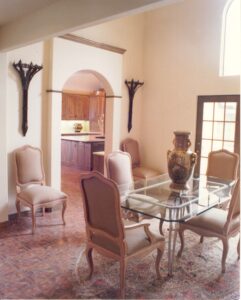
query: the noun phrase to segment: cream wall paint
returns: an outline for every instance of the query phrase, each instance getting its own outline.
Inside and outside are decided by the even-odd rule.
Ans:
[[[0,223],[6,221],[8,218],[8,182],[7,178],[8,174],[7,165],[7,129],[6,131],[7,125],[7,69],[7,54],[0,53],[0,135],[1,139],[0,148],[0,167],[1,165],[0,172]]]
[[[178,4],[148,13],[147,16],[139,15],[107,23],[81,31],[80,35],[85,37],[119,46],[128,49],[123,58],[123,78],[118,90],[123,96],[123,100],[117,100],[115,109],[122,111],[120,119],[116,119],[117,123],[121,123],[121,134],[116,140],[127,136],[128,93],[124,83],[124,79],[144,79],[145,83],[135,96],[133,128],[129,135],[140,140],[144,162],[163,171],[166,169],[166,150],[172,148],[172,131],[178,129],[190,129],[192,133],[192,143],[194,139],[196,112],[196,97],[200,94],[224,94],[239,93],[239,78],[235,77],[223,78],[218,77],[219,49],[222,11],[225,0],[188,0]],[[63,78],[54,80],[52,73],[55,68],[48,69],[48,65],[52,60],[52,42],[40,43],[10,52],[8,61],[5,54],[0,54],[0,98],[4,100],[0,102],[1,142],[1,168],[0,172],[2,188],[0,195],[0,221],[6,220],[7,188],[7,162],[5,148],[10,158],[13,149],[28,142],[37,146],[46,146],[51,138],[55,140],[60,128],[49,128],[47,122],[56,113],[56,120],[58,125],[61,109],[51,110],[56,106],[60,108],[58,94],[47,99],[45,91],[48,88],[59,88],[64,82]],[[30,85],[30,104],[33,114],[29,121],[29,130],[26,137],[22,137],[18,130],[20,91],[17,75],[10,67],[9,63],[20,58],[27,61],[33,60],[35,64],[44,62],[46,68],[35,76]],[[14,201],[12,168],[9,163],[9,192],[10,212],[14,212]],[[60,55],[57,60],[59,64],[57,68],[60,75],[65,69],[65,59]],[[51,160],[55,148],[51,148],[46,151],[47,160]],[[58,159],[53,161],[54,166],[59,166],[60,156],[58,152]],[[70,76],[74,71],[75,67],[71,66],[68,71]],[[67,53],[67,61],[72,61],[72,56]],[[7,67],[9,67],[9,75],[6,83],[6,77]],[[46,163],[48,175],[51,166]],[[9,93],[6,99],[6,85]],[[42,108],[38,99],[42,98]],[[55,174],[53,171],[49,183]],[[186,12],[192,10],[192,15]],[[80,65],[86,62],[78,61]],[[59,186],[59,176],[56,182]],[[108,114],[113,114],[113,109]]]
[[[0,51],[7,51],[12,50],[17,47],[23,47],[30,43],[42,41],[43,39],[55,37],[65,33],[92,25],[98,24],[102,22],[123,16],[142,12],[149,9],[177,1],[177,0],[111,0],[73,0],[69,1],[63,0],[59,0],[43,8],[26,15],[11,22],[0,28]]]
[[[94,73],[99,80],[103,83],[107,95],[121,96],[122,55],[115,53],[58,38],[55,38],[53,44],[52,77],[52,89],[61,91],[64,87],[67,80],[74,74],[82,70],[86,70]],[[49,139],[51,161],[50,178],[51,185],[57,188],[60,188],[60,176],[61,172],[60,167],[60,161],[61,149],[60,145],[61,131],[61,122],[62,96],[58,93],[52,93],[50,101],[51,105],[50,111],[52,120]],[[121,113],[120,100],[117,98],[112,98],[107,100],[106,109],[106,136],[105,149],[107,153],[119,148],[120,117]]]
[[[143,122],[141,144],[144,151],[143,156],[144,162],[151,167],[157,167],[163,172],[167,170],[166,161],[166,151],[173,148],[172,142],[174,130],[186,130],[191,131],[192,150],[194,149],[197,101],[197,95],[236,94],[240,94],[239,77],[219,77],[219,63],[222,13],[226,0],[186,0],[180,3],[150,12],[146,13],[145,32],[144,64],[145,84],[142,117]]]
[[[141,117],[142,107],[142,95],[145,85],[137,91],[134,99],[132,129],[128,134],[127,128],[129,101],[127,88],[124,83],[125,79],[129,80],[133,79],[142,81],[144,76],[143,73],[143,56],[144,38],[143,34],[144,24],[144,14],[138,14],[138,15],[127,17],[117,20],[101,24],[101,25],[90,27],[86,29],[75,32],[73,33],[82,37],[94,40],[95,41],[104,43],[123,48],[127,50],[123,56],[123,63],[122,84],[121,88],[122,92],[121,109],[121,127],[120,140],[128,136],[135,138],[139,140],[142,134],[141,129],[141,125],[142,121]]]
[[[9,212],[10,214],[15,212],[15,180],[13,172],[13,166],[12,151],[17,148],[25,144],[30,144],[30,145],[42,148],[44,144],[42,140],[43,136],[43,131],[45,126],[45,122],[43,122],[44,114],[43,109],[43,99],[45,96],[45,92],[43,84],[44,71],[42,70],[37,73],[30,82],[28,98],[28,130],[25,137],[22,134],[21,130],[22,108],[22,89],[19,76],[11,64],[14,62],[18,62],[20,58],[24,63],[28,63],[32,62],[39,65],[43,65],[44,47],[43,43],[38,43],[9,52],[7,63],[8,68],[7,81],[7,122],[6,126],[7,138],[8,168],[8,188]]]

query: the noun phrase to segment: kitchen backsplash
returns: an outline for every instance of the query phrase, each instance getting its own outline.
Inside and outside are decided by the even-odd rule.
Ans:
[[[61,133],[73,133],[75,132],[74,125],[76,123],[81,123],[83,127],[81,131],[82,132],[89,132],[89,121],[83,120],[62,120],[61,123]]]

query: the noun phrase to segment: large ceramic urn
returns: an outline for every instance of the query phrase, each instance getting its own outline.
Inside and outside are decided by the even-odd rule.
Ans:
[[[174,133],[175,137],[173,142],[174,146],[174,150],[168,150],[167,154],[168,168],[168,172],[170,177],[172,181],[171,188],[181,190],[187,190],[188,188],[187,181],[189,180],[193,173],[194,166],[196,162],[197,155],[189,149],[191,143],[189,138],[190,132],[180,131],[175,131]]]

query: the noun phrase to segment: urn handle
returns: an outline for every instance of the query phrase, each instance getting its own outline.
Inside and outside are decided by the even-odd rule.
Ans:
[[[197,155],[196,153],[192,153],[191,156],[191,166],[192,166],[196,163]]]

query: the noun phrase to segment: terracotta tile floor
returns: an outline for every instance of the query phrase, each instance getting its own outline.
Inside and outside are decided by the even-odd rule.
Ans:
[[[69,195],[69,200],[66,212],[66,226],[61,225],[61,214],[60,210],[56,210],[51,213],[46,213],[44,217],[40,214],[38,215],[36,231],[34,235],[31,234],[31,214],[23,214],[18,222],[12,220],[7,228],[0,228],[0,299],[6,299],[20,298],[24,299],[39,298],[75,298],[73,287],[74,282],[73,269],[79,254],[80,246],[83,245],[85,238],[85,229],[81,198],[80,197],[80,176],[79,171],[66,168],[62,169],[62,190]]]

